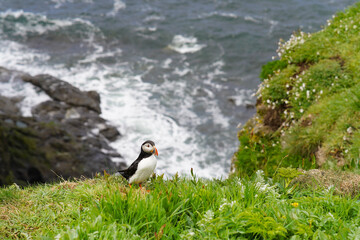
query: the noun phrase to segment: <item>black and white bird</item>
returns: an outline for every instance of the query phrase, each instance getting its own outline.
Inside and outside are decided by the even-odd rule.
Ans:
[[[121,175],[131,184],[133,183],[141,185],[141,183],[147,180],[153,173],[157,164],[157,160],[155,156],[158,156],[158,152],[153,141],[149,140],[144,142],[141,146],[141,150],[138,157],[127,169],[118,171],[116,175]]]

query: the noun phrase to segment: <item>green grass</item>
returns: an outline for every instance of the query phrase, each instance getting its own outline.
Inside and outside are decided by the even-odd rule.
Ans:
[[[342,12],[337,13],[321,31],[311,34],[300,32],[294,33],[287,42],[280,41],[278,51],[278,60],[270,62],[263,67],[260,77],[263,81],[258,91],[257,116],[248,122],[239,133],[240,145],[233,162],[236,172],[239,176],[250,175],[259,168],[263,169],[268,176],[272,176],[278,167],[298,167],[306,169],[314,168],[335,169],[343,169],[355,171],[359,171],[360,150],[360,110],[360,2]]]
[[[186,178],[176,176],[166,181],[160,176],[152,178],[146,187],[150,192],[135,186],[130,189],[121,177],[105,176],[87,179],[19,188],[15,185],[0,189],[0,239],[354,239],[360,231],[360,205],[355,197],[334,195],[332,189],[314,190],[298,189],[288,184],[297,174],[280,169],[277,180],[265,179],[261,170],[251,179],[240,179],[235,177],[224,180],[209,180],[199,179],[194,176]]]

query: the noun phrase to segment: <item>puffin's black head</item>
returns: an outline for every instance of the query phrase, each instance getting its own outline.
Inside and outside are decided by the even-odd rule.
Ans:
[[[149,154],[156,154],[154,155],[158,156],[158,152],[155,146],[155,143],[153,141],[149,140],[145,141],[141,146],[141,151],[146,153]]]

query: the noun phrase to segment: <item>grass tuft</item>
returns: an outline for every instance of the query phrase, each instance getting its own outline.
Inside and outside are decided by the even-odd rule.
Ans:
[[[300,174],[294,169],[278,168],[276,180],[267,179],[262,171],[257,171],[253,177],[241,179],[236,177],[224,180],[218,179],[209,180],[197,178],[194,173],[190,178],[175,176],[167,181],[161,176],[154,176],[146,185],[147,191],[136,186],[129,188],[121,177],[107,176],[99,176],[94,179],[86,179],[27,187],[22,190],[13,186],[0,189],[0,196],[4,196],[0,206],[0,239],[152,239],[305,239],[323,237],[330,239],[348,238],[358,233],[359,205],[356,199],[345,193],[341,195],[334,195],[334,188],[320,188],[315,191],[310,189],[289,184],[289,180]]]

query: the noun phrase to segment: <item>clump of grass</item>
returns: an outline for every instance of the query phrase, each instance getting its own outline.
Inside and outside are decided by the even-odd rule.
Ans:
[[[186,178],[176,176],[166,181],[160,176],[153,177],[146,187],[149,192],[134,186],[130,189],[120,177],[108,176],[36,186],[30,186],[23,189],[1,188],[0,193],[13,191],[21,197],[8,197],[0,205],[0,238],[5,239],[291,239],[303,239],[323,237],[329,239],[347,238],[356,234],[360,207],[356,200],[348,196],[333,195],[333,191],[326,189],[315,191],[287,186],[280,180],[265,179],[263,171],[257,171],[252,178],[242,179],[235,177],[223,180],[215,179],[211,180],[199,179],[195,175]],[[279,169],[278,173],[283,173],[283,169]]]
[[[239,132],[240,147],[234,158],[234,166],[238,175],[251,174],[258,168],[264,169],[265,173],[271,176],[278,167],[300,167],[307,169],[318,167],[329,169],[344,169],[358,171],[358,165],[360,157],[359,123],[360,69],[360,48],[358,43],[360,39],[360,4],[358,3],[344,11],[339,13],[327,22],[327,26],[322,30],[312,34],[300,32],[294,33],[287,42],[279,41],[278,60],[273,61],[264,66],[261,76],[263,80],[258,90],[257,115],[244,129]]]
[[[275,60],[273,61],[266,63],[268,64],[263,65],[261,71],[260,76],[259,76],[261,80],[262,80],[266,79],[270,77],[276,73],[277,71],[281,71],[282,69],[286,68],[288,64],[286,61],[282,60]]]

